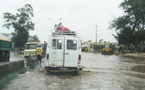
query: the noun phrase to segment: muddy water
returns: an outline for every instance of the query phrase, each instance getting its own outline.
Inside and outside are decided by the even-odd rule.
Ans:
[[[11,81],[3,90],[145,90],[145,65],[145,59],[139,58],[125,58],[120,56],[112,55],[103,55],[96,53],[82,53],[82,66],[84,66],[83,71],[78,74],[80,75],[78,75],[71,73],[56,73],[50,74],[43,71],[43,69],[43,68],[41,68],[42,70],[30,70],[28,71],[24,74],[19,74],[17,79]],[[45,63],[43,63],[43,66],[44,67]]]

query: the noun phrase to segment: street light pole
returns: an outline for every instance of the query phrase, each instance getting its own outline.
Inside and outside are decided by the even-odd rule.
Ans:
[[[96,46],[97,44],[97,23],[96,25]]]

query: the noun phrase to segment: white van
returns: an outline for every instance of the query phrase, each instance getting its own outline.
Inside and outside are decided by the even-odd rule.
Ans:
[[[75,72],[73,71],[79,72],[77,71],[82,70],[81,65],[81,38],[77,36],[75,32],[70,31],[68,32],[62,32],[64,33],[56,32],[52,33],[52,34],[49,38],[48,44],[47,47],[46,64],[45,69],[49,72]]]

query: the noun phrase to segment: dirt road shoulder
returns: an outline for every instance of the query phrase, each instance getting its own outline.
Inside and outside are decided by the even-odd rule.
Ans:
[[[133,57],[144,57],[145,59],[145,53],[125,53],[127,54],[122,54],[122,56],[126,56]]]

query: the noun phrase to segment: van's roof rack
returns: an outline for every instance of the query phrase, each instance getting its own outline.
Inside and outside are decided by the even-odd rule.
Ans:
[[[64,31],[62,32],[58,30],[54,30],[56,31],[51,34],[54,35],[70,35],[77,36],[77,33],[74,31]]]

